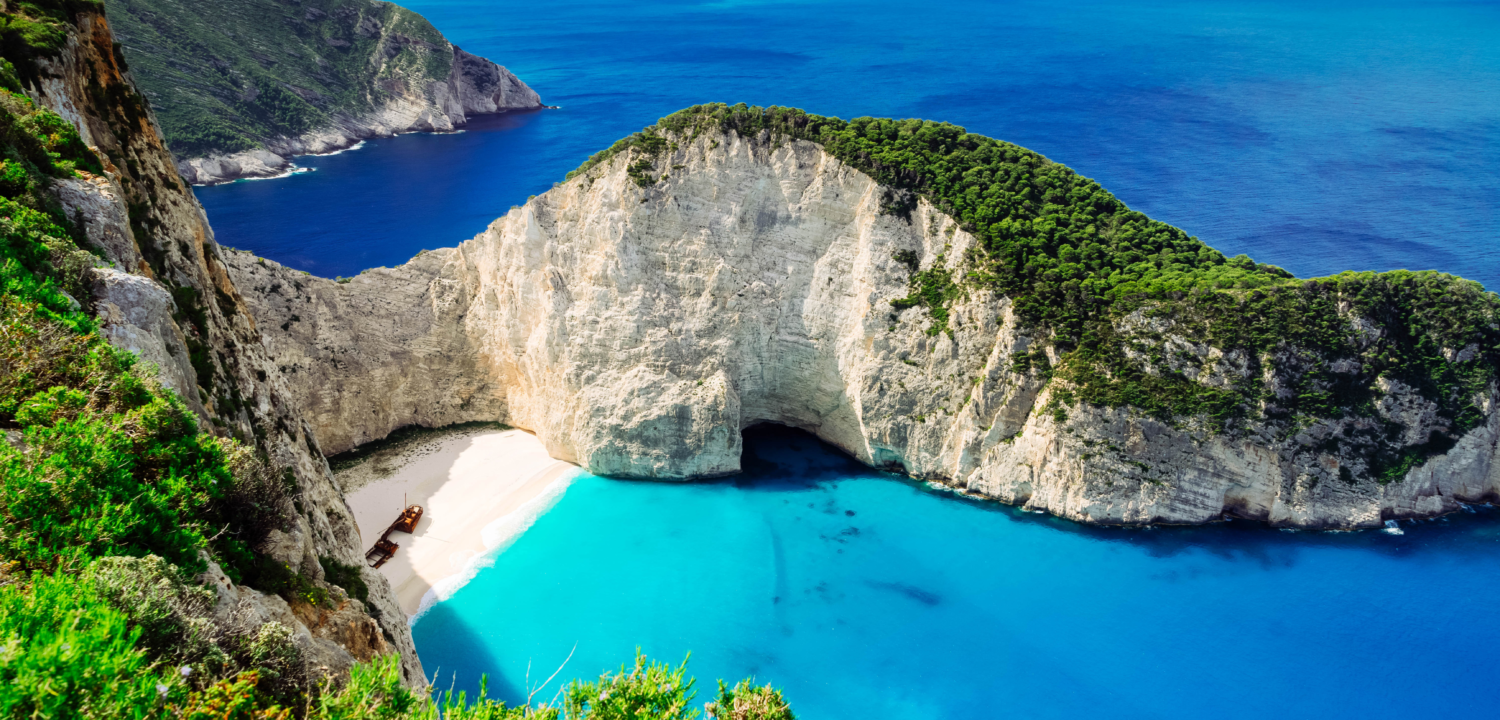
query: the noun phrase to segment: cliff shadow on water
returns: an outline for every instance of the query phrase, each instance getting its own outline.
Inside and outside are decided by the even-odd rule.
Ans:
[[[468,621],[452,604],[439,602],[434,604],[422,614],[425,651],[454,661],[457,667],[436,666],[429,671],[432,687],[440,691],[456,688],[468,692],[478,692],[483,675],[488,697],[504,698],[507,702],[519,703],[527,697],[528,690],[501,671],[502,665],[492,650],[493,630],[476,626]],[[433,648],[433,644],[441,644],[441,649]]]
[[[1500,540],[1500,510],[1491,505],[1471,505],[1465,511],[1431,519],[1402,521],[1399,535],[1386,530],[1308,531],[1273,528],[1257,521],[1231,520],[1207,525],[1122,527],[1091,525],[963,494],[898,473],[875,470],[806,431],[767,422],[743,430],[742,474],[718,480],[745,490],[769,492],[835,490],[843,482],[899,482],[949,502],[961,503],[1011,521],[1104,543],[1120,543],[1142,549],[1152,557],[1166,558],[1197,550],[1224,560],[1249,563],[1261,568],[1293,567],[1301,554],[1328,548],[1371,552],[1401,560],[1421,560],[1439,553],[1450,558],[1479,560],[1491,556]],[[830,504],[824,512],[840,512]]]

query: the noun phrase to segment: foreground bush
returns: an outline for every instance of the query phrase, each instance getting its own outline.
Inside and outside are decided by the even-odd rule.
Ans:
[[[138,646],[141,629],[131,626],[126,616],[87,592],[79,579],[67,576],[38,576],[27,592],[14,583],[0,589],[0,718],[147,717],[156,709],[159,697],[151,661]]]
[[[260,678],[256,672],[246,672],[188,696],[185,701],[162,707],[163,716],[199,720],[282,720],[296,716],[312,720],[688,720],[705,716],[691,706],[694,681],[686,676],[686,667],[651,662],[639,654],[633,666],[602,675],[597,682],[574,682],[561,692],[559,705],[508,706],[487,696],[483,683],[478,697],[471,703],[465,693],[446,692],[435,698],[402,685],[398,656],[390,655],[354,667],[344,684],[325,683],[317,697],[306,708],[288,709],[269,703],[259,689]],[[705,704],[706,717],[716,720],[795,720],[779,692],[767,686],[755,686],[746,679],[730,689],[721,680],[718,700]]]
[[[650,663],[638,652],[633,668],[622,666],[617,673],[604,675],[596,682],[573,682],[564,693],[563,705],[569,719],[590,718],[601,720],[630,720],[641,717],[658,718],[662,720],[685,720],[699,716],[697,711],[689,707],[694,695],[692,688],[694,681],[686,676],[686,662],[677,668],[661,663]]]
[[[282,674],[295,673],[300,663],[286,629],[274,624],[237,636],[202,621],[206,590],[183,582],[174,567],[156,558],[103,558],[79,573],[35,574],[26,582],[5,575],[0,590],[0,718],[164,718],[202,720],[680,720],[794,720],[779,691],[742,681],[730,690],[721,680],[717,700],[694,709],[694,684],[685,667],[653,662],[638,654],[634,663],[591,682],[573,682],[557,694],[556,704],[512,706],[488,697],[483,681],[477,698],[450,691],[434,696],[404,686],[397,654],[355,665],[346,681],[325,680],[318,688],[288,684]]]
[[[709,716],[718,720],[794,720],[794,716],[779,692],[768,685],[762,686],[755,686],[747,679],[730,688],[721,680],[719,684],[719,696],[716,701],[705,706]]]

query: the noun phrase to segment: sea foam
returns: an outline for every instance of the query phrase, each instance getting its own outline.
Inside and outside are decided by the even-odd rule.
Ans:
[[[559,501],[568,487],[584,471],[576,468],[561,474],[537,495],[509,513],[485,525],[480,533],[487,551],[464,558],[455,558],[458,572],[438,580],[423,596],[416,612],[408,617],[409,624],[414,624],[435,604],[448,599],[477,575],[479,571],[492,566],[496,556],[511,545],[542,515]]]

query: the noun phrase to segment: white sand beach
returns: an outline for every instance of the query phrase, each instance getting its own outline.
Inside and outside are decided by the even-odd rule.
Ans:
[[[526,527],[540,504],[553,500],[579,469],[571,464],[550,458],[537,438],[525,431],[484,428],[441,433],[374,454],[369,460],[338,473],[361,534],[364,549],[369,549],[408,504],[422,505],[425,514],[413,533],[391,532],[389,538],[400,546],[394,557],[379,570],[391,581],[402,609],[411,617],[419,612],[430,591],[444,592],[463,582],[479,555],[511,540],[510,536]]]

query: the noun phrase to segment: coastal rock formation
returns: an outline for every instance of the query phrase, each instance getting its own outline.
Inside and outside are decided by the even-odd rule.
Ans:
[[[340,452],[404,426],[496,419],[535,432],[553,455],[604,475],[683,480],[735,473],[740,469],[741,429],[767,421],[805,429],[873,467],[894,469],[973,494],[1093,524],[1204,523],[1232,515],[1290,527],[1371,527],[1391,518],[1433,515],[1498,496],[1500,428],[1493,390],[1482,400],[1487,419],[1453,446],[1388,483],[1372,479],[1359,458],[1328,441],[1367,420],[1327,417],[1290,432],[1261,423],[1223,433],[1202,417],[1164,421],[1130,408],[1054,402],[1067,386],[1016,358],[1057,351],[1018,320],[1010,299],[977,287],[957,294],[940,332],[927,309],[897,302],[911,293],[913,273],[939,266],[960,272],[977,239],[924,199],[892,210],[896,192],[837,159],[819,144],[762,133],[747,137],[728,130],[666,136],[655,159],[620,152],[511,212],[459,247],[424,253],[402,267],[372,269],[344,283],[316,278],[241,252],[225,256],[231,273],[263,331],[264,341],[326,451]],[[1120,322],[1116,332],[1199,360],[1193,371],[1206,388],[1249,372],[1243,358],[1183,339],[1166,320],[1137,314]],[[1446,427],[1413,389],[1387,384],[1379,416],[1402,431],[1392,444],[1412,448]]]
[[[125,57],[162,120],[164,133],[178,160],[178,170],[192,184],[211,184],[240,178],[276,176],[290,171],[292,156],[333,152],[369,138],[412,132],[446,132],[462,127],[474,115],[543,107],[538,94],[505,68],[452,45],[422,17],[394,4],[369,0],[308,0],[293,10],[275,0],[204,0],[188,3],[177,0],[111,0],[110,5]]]
[[[321,584],[325,580],[319,557],[363,568],[360,535],[322,455],[297,410],[294,397],[264,349],[259,330],[229,276],[202,209],[179,175],[147,108],[118,63],[108,23],[99,11],[84,9],[72,14],[64,47],[55,57],[39,57],[22,72],[28,96],[75,124],[82,139],[101,159],[104,174],[57,182],[58,203],[110,265],[88,270],[91,297],[79,298],[96,316],[101,335],[115,346],[136,353],[197,414],[201,428],[223,437],[237,437],[277,468],[295,488],[298,512],[287,531],[277,531],[261,551]],[[284,619],[313,670],[346,668],[355,659],[393,650],[401,653],[406,680],[416,685],[424,682],[407,623],[382,575],[366,569],[361,576],[370,589],[368,604],[342,598],[330,616],[303,613],[276,596],[234,584],[221,574],[211,577],[220,593],[234,596],[235,617],[268,613]]]
[[[200,186],[244,178],[271,177],[289,172],[292,167],[291,158],[298,155],[325,154],[349,147],[366,139],[415,132],[451,132],[467,124],[469,116],[543,107],[539,95],[504,67],[451,46],[453,71],[445,78],[390,86],[390,94],[377,109],[355,115],[340,113],[331,114],[328,124],[294,137],[280,136],[266,139],[264,147],[248,151],[178,160],[178,169],[186,180]]]

